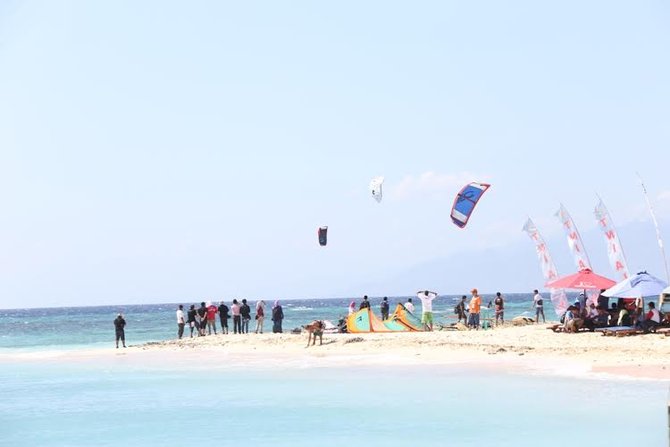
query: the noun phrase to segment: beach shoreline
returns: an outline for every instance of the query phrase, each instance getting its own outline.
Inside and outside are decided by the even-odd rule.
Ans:
[[[485,331],[444,331],[413,333],[325,334],[322,345],[306,347],[308,336],[295,334],[277,334],[219,335],[131,345],[125,349],[103,348],[54,351],[0,352],[0,363],[15,363],[118,364],[130,367],[151,367],[176,369],[192,367],[264,369],[269,368],[326,368],[372,366],[431,366],[435,367],[464,366],[528,374],[556,375],[589,378],[610,378],[670,381],[670,339],[654,333],[629,337],[605,337],[597,333],[558,334],[546,329],[548,325],[530,325],[521,327],[508,327]]]

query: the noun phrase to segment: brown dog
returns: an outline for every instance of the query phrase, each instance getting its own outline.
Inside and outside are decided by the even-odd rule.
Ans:
[[[322,345],[322,340],[323,332],[325,325],[323,321],[319,320],[315,320],[302,328],[308,332],[308,340],[307,347],[309,347],[311,340],[314,347],[316,340],[317,335],[320,340],[320,345]]]

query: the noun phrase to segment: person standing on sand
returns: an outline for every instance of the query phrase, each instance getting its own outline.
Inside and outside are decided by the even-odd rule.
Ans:
[[[240,312],[242,320],[241,325],[242,323],[242,333],[248,333],[249,329],[249,323],[251,318],[250,313],[251,311],[246,299],[242,299],[242,304],[240,308]]]
[[[349,306],[348,310],[348,314],[350,315],[356,312],[356,305],[355,301],[352,301]]]
[[[225,305],[224,301],[221,301],[219,307],[218,306],[218,311],[220,319],[222,334],[228,334],[228,320],[230,316],[229,315],[229,308]]]
[[[235,298],[231,307],[231,311],[233,319],[234,334],[241,334],[241,325],[240,306],[237,300]]]
[[[177,312],[176,310],[176,314],[178,329],[178,339],[182,339],[184,331],[185,323],[185,321],[183,309],[183,305],[179,304]]]
[[[433,320],[432,303],[434,299],[438,296],[436,292],[432,292],[427,290],[417,292],[417,297],[421,300],[422,304],[422,323],[425,329],[429,331],[433,331]]]
[[[284,318],[283,310],[278,300],[276,300],[272,309],[273,333],[282,333],[282,321]]]
[[[456,305],[454,311],[457,316],[458,316],[458,320],[457,323],[460,323],[462,319],[463,320],[463,324],[467,324],[468,323],[467,319],[467,315],[466,302],[467,296],[463,295],[460,302]]]
[[[500,292],[497,292],[494,300],[495,312],[495,321],[496,325],[504,323],[504,299]]]
[[[383,297],[383,299],[380,305],[382,320],[387,320],[389,317],[389,307],[388,299],[387,297]]]
[[[408,301],[404,304],[404,308],[413,315],[415,309],[414,306],[414,305],[412,302],[412,298],[408,298]]]
[[[199,320],[200,331],[200,336],[205,336],[206,334],[207,316],[207,310],[206,303],[201,301],[201,305],[197,312],[198,312]]]
[[[255,315],[256,322],[256,326],[255,333],[258,334],[258,333],[262,334],[263,332],[265,301],[261,300],[256,303],[256,317]]]
[[[208,334],[211,335],[213,329],[214,335],[218,334],[217,333],[216,324],[216,315],[218,310],[216,306],[209,302],[207,306],[207,324]]]
[[[124,329],[126,324],[126,322],[121,313],[119,313],[114,321],[116,341],[116,348],[119,349],[119,340],[121,340],[124,348],[126,348],[125,341],[125,333]]]
[[[189,310],[187,313],[187,321],[189,325],[190,329],[190,336],[192,339],[194,330],[195,329],[199,335],[199,328],[197,320],[197,312],[195,308],[195,305],[191,305]]]
[[[544,313],[543,308],[543,299],[538,290],[534,290],[533,306],[535,307],[536,315],[536,324],[539,323],[539,316],[542,315],[543,321],[544,324],[546,322]]]
[[[361,302],[359,310],[361,310],[367,308],[369,309],[370,308],[370,304],[368,300],[368,296],[366,294],[363,298],[363,301]]]
[[[472,296],[469,306],[469,311],[470,313],[469,318],[469,322],[468,326],[472,329],[479,329],[480,319],[481,302],[481,298],[478,293],[478,291],[476,288],[471,290]]]

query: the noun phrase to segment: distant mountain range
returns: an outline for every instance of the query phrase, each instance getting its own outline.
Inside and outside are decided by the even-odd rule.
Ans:
[[[442,294],[467,294],[474,286],[482,293],[506,292],[532,292],[533,288],[542,289],[544,282],[533,244],[525,237],[508,246],[461,253],[420,263],[386,278],[359,285],[347,292],[355,296],[364,291],[372,295],[396,294],[408,294],[423,288],[430,288]],[[658,278],[666,279],[662,258],[658,247],[652,222],[635,222],[618,228],[619,234],[631,274],[644,269]],[[581,233],[594,271],[618,281],[608,262],[605,241],[598,227]],[[560,275],[566,275],[576,271],[564,235],[556,234],[545,238]],[[661,230],[666,245],[670,245],[670,222],[661,222]]]

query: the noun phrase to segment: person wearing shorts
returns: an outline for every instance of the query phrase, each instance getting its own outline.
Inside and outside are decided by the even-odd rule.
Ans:
[[[119,341],[122,341],[123,347],[126,348],[125,339],[125,328],[126,322],[121,313],[119,313],[117,317],[114,321],[116,341],[116,348],[119,349]]]
[[[433,320],[432,303],[434,299],[438,296],[437,293],[426,290],[424,291],[419,291],[416,296],[421,300],[422,304],[422,323],[427,331],[433,331]]]

